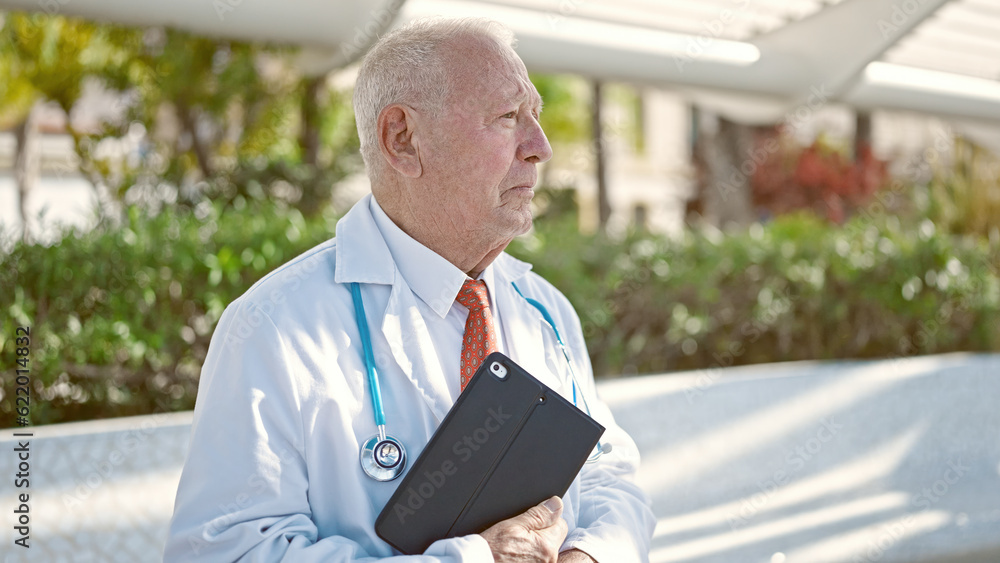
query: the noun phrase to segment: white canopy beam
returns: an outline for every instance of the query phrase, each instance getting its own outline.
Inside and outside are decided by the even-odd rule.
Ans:
[[[743,123],[764,123],[778,121],[799,104],[843,102],[867,109],[899,109],[1000,123],[1000,82],[941,72],[929,81],[925,71],[875,61],[949,0],[845,0],[749,42],[725,40],[712,27],[728,24],[723,16],[706,23],[702,35],[674,33],[652,28],[581,17],[560,11],[538,10],[496,2],[460,0],[410,0],[403,10],[401,21],[432,14],[491,17],[508,25],[518,34],[518,53],[532,70],[576,73],[597,78],[671,87],[698,99],[699,104]]]
[[[809,96],[814,88],[823,88],[838,96],[851,86],[868,64],[876,60],[890,47],[950,0],[845,0],[840,3],[823,9],[800,21],[788,24],[752,42],[761,52],[761,61],[751,70],[758,74],[759,79],[773,80],[772,87],[797,97]]]
[[[873,61],[949,0],[844,0],[750,41],[729,41],[725,26],[738,26],[735,18],[727,23],[725,12],[705,23],[702,33],[683,33],[589,16],[551,2],[508,4],[514,0],[294,0],[254,3],[243,0],[177,0],[167,3],[136,3],[131,0],[0,0],[0,8],[56,12],[133,25],[169,25],[205,35],[296,44],[305,47],[300,64],[307,73],[318,74],[340,67],[357,58],[389,25],[424,15],[481,16],[503,21],[519,35],[519,54],[531,70],[579,73],[593,78],[666,86],[697,96],[700,104],[742,122],[772,122],[819,92],[826,102],[842,102],[865,108],[903,109],[1000,124],[1000,81],[948,73],[930,74],[913,68]]]
[[[342,66],[360,57],[377,38],[393,24],[405,0],[283,0],[279,2],[254,2],[243,0],[173,0],[161,2],[137,2],[133,0],[0,0],[0,9],[59,14],[128,25],[147,26],[169,26],[206,36],[248,41],[259,41],[304,46],[302,65],[306,73],[322,73]]]

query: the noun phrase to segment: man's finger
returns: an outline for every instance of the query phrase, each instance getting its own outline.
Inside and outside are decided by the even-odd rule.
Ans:
[[[539,530],[547,528],[558,522],[560,520],[563,507],[563,503],[559,497],[554,496],[531,508],[521,515],[516,518],[523,527],[533,530]]]

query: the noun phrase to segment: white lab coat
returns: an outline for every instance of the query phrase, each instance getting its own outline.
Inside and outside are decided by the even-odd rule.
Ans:
[[[336,238],[319,245],[268,275],[227,308],[214,333],[198,391],[189,454],[181,477],[165,552],[165,562],[349,562],[391,557],[397,553],[374,533],[373,522],[400,481],[375,482],[359,465],[359,447],[376,432],[361,345],[348,282],[361,282],[387,420],[387,432],[401,440],[411,461],[417,457],[452,404],[445,377],[412,293],[398,272],[372,217],[367,196],[337,224]],[[601,441],[613,444],[613,451],[585,467],[563,499],[569,532],[564,548],[579,547],[603,563],[646,562],[654,521],[647,496],[631,482],[639,460],[634,443],[614,422],[608,409],[595,398],[591,368],[578,318],[566,298],[519,261],[503,253],[493,262],[496,290],[494,297],[507,338],[508,355],[544,383],[570,398],[570,375],[553,332],[537,310],[516,293],[510,282],[547,307],[568,346],[594,417],[608,429]],[[488,544],[478,535],[436,541],[423,555],[392,559],[411,562],[492,562]]]

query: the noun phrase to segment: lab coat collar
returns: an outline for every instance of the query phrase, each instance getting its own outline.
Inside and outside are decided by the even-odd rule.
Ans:
[[[495,266],[495,276],[498,284],[504,284],[508,285],[522,278],[531,270],[532,266],[511,256],[503,251],[494,261],[491,266]]]
[[[393,284],[396,277],[396,269],[390,252],[370,212],[369,201],[373,197],[369,194],[356,204],[341,218],[336,227],[336,238],[337,242],[335,272],[334,280],[338,283],[369,283],[389,285]]]

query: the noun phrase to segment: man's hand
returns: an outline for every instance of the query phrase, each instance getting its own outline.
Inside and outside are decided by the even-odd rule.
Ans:
[[[567,524],[561,517],[563,506],[560,497],[552,497],[520,515],[500,522],[490,527],[481,534],[489,544],[496,563],[557,563],[559,556],[558,551],[568,532]]]
[[[558,563],[596,563],[595,560],[586,553],[577,549],[572,549],[561,553],[559,555]]]

